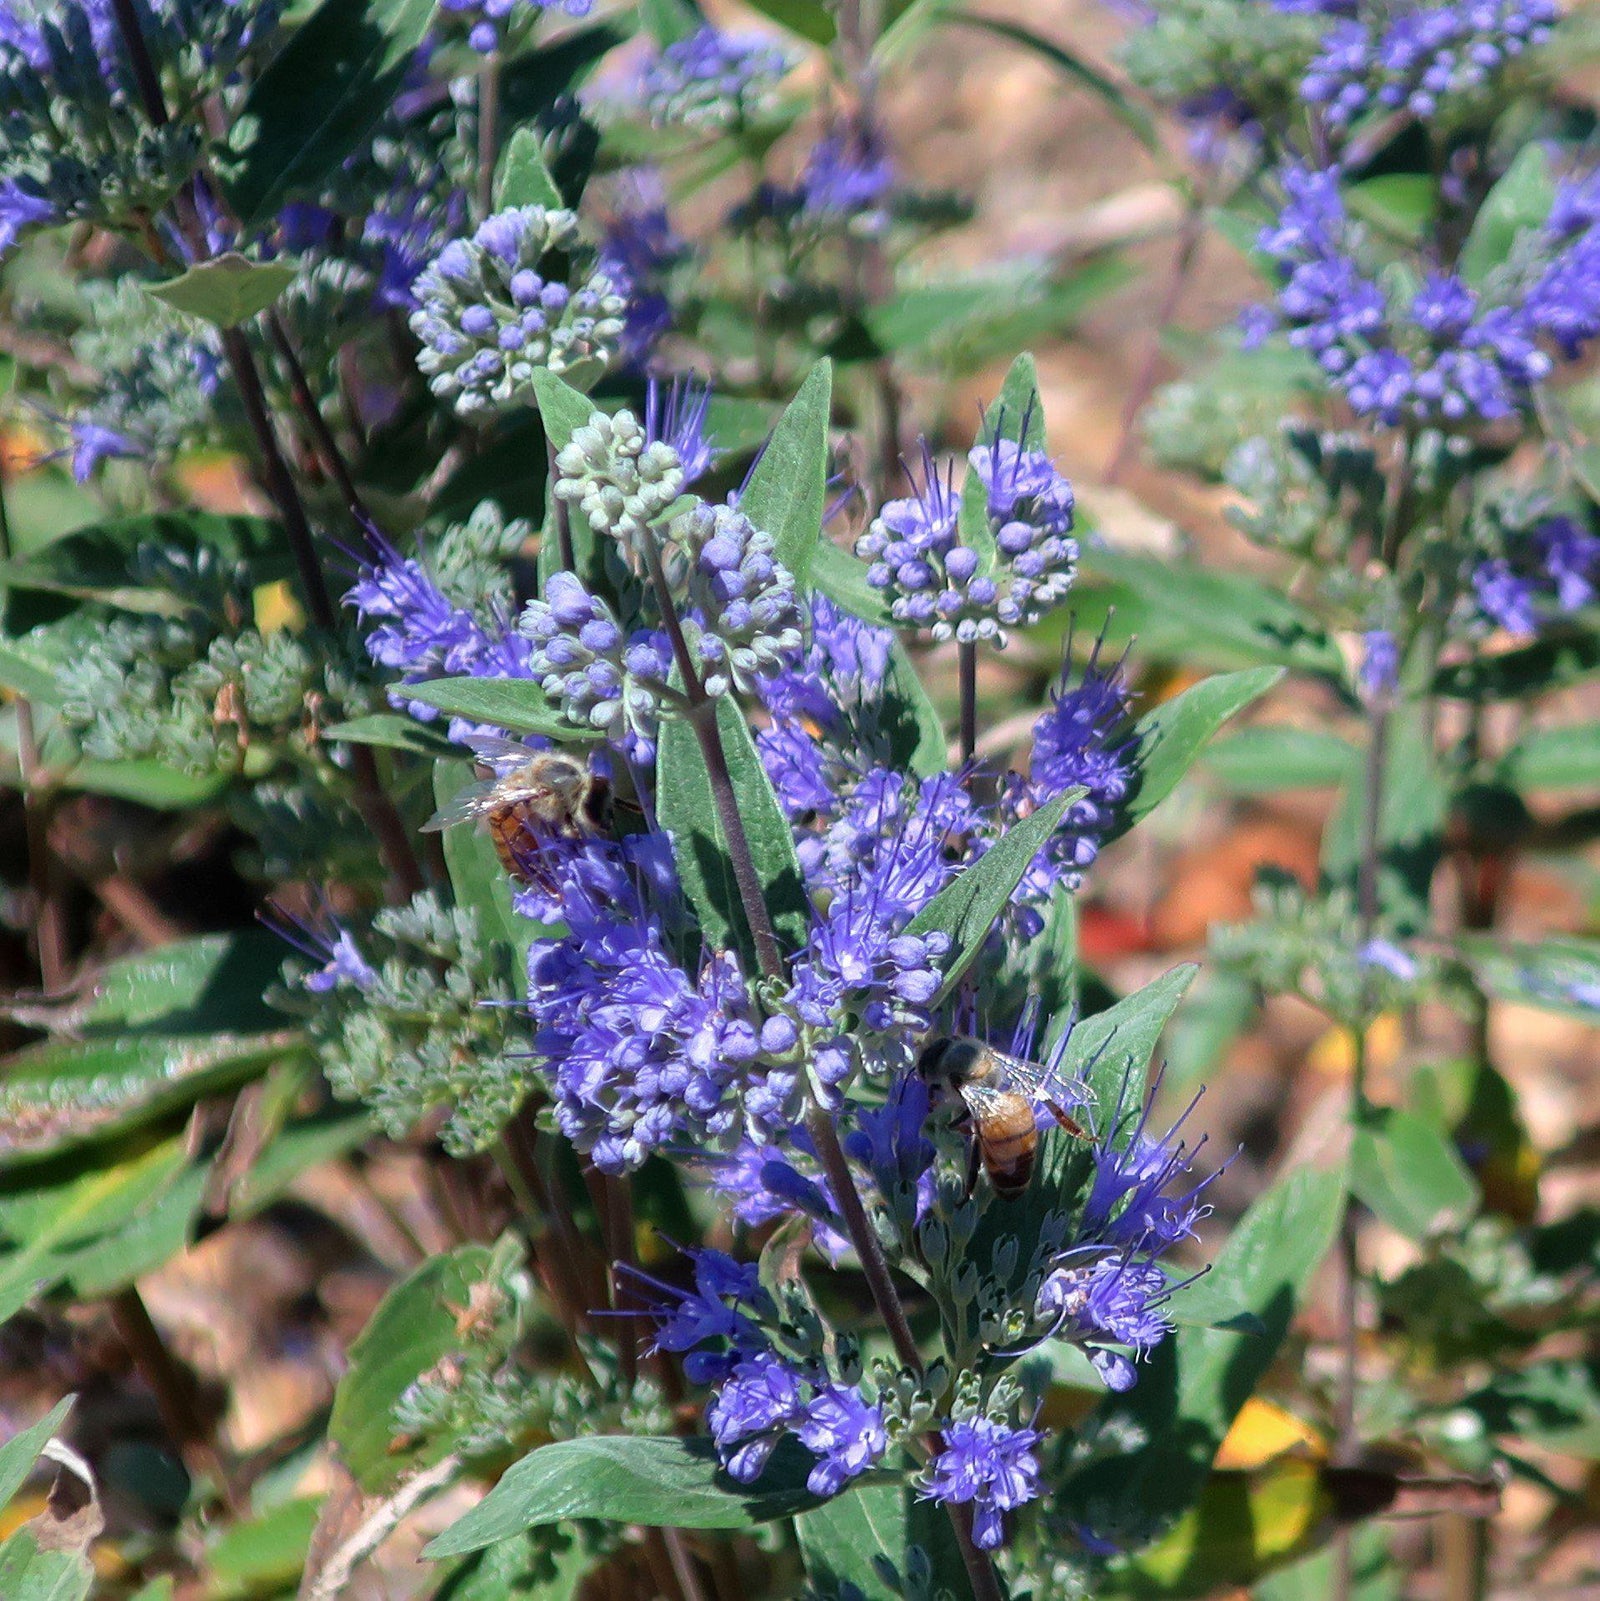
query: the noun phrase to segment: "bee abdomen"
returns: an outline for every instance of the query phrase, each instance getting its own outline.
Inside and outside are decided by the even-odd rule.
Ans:
[[[1036,1149],[1032,1144],[1023,1144],[1010,1154],[989,1148],[984,1151],[985,1170],[996,1193],[1004,1199],[1013,1199],[1025,1192],[1029,1187],[1035,1163]]]

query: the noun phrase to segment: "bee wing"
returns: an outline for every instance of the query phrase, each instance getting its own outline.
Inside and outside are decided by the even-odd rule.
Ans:
[[[995,1085],[964,1082],[959,1087],[959,1093],[974,1116],[980,1119],[1000,1108],[1009,1096],[1007,1091]],[[1017,1092],[1009,1092],[1012,1096]]]
[[[423,832],[437,832],[484,815],[493,805],[497,785],[493,780],[469,785],[436,811],[422,826]]]
[[[526,762],[534,753],[525,743],[498,735],[471,735],[463,741],[474,754],[478,761],[484,765],[498,768],[504,764],[514,762]]]
[[[1034,1102],[1050,1102],[1063,1101],[1069,1104],[1081,1099],[1082,1086],[1076,1081],[1065,1076],[1056,1068],[997,1051],[991,1050],[990,1054],[998,1069],[996,1088],[1025,1097]]]

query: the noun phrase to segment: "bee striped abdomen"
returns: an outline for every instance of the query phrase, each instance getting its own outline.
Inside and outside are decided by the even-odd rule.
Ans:
[[[1006,1097],[1006,1105],[989,1110],[979,1123],[979,1140],[984,1167],[996,1192],[1003,1197],[1011,1198],[1024,1192],[1030,1183],[1036,1156],[1038,1137],[1031,1105],[1022,1097]]]

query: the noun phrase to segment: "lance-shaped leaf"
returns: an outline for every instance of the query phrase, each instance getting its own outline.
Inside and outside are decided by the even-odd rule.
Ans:
[[[59,1430],[73,1404],[74,1398],[69,1396],[58,1403],[47,1415],[32,1426],[13,1435],[0,1448],[0,1508],[4,1508],[25,1482],[45,1445]]]
[[[881,592],[867,582],[868,565],[825,538],[813,552],[809,577],[811,585],[852,615],[869,622],[887,626],[892,620],[890,609]]]
[[[230,204],[245,228],[265,222],[291,197],[321,190],[391,106],[435,12],[433,0],[324,0],[253,83],[232,126],[223,180]]]
[[[599,740],[602,736],[597,730],[571,723],[551,704],[537,684],[530,680],[457,677],[404,686],[406,696],[452,715],[506,729],[515,734],[538,734],[558,740],[583,742]]]
[[[1033,859],[1057,827],[1065,810],[1086,792],[1081,787],[1066,791],[1011,827],[987,853],[948,884],[908,925],[905,933],[918,936],[941,931],[949,936],[951,943],[939,999],[950,994],[977,955],[983,943]]]
[[[1586,940],[1568,936],[1531,943],[1514,943],[1493,935],[1468,935],[1459,940],[1461,952],[1483,989],[1498,999],[1529,1005],[1592,1023],[1600,1019],[1600,940]]]
[[[399,750],[413,754],[437,758],[455,754],[455,749],[443,735],[413,718],[396,713],[374,713],[328,726],[321,731],[325,740]]]
[[[513,133],[501,157],[495,176],[495,204],[497,210],[531,206],[559,209],[565,204],[545,161],[538,136],[531,128],[521,127]]]
[[[864,1485],[796,1518],[796,1529],[810,1587],[820,1597],[859,1597],[861,1601],[898,1601],[908,1593],[917,1548],[927,1560],[932,1593],[949,1595],[959,1601],[970,1601],[970,1584],[948,1515],[940,1504],[918,1495],[914,1486],[890,1483]]]
[[[222,329],[232,328],[264,312],[294,281],[297,269],[285,262],[253,263],[236,252],[228,252],[211,260],[194,265],[175,278],[149,284],[146,291],[180,312]]]
[[[570,1518],[589,1518],[625,1524],[700,1529],[743,1529],[802,1511],[816,1501],[803,1487],[812,1458],[791,1438],[775,1451],[760,1479],[746,1486],[723,1472],[710,1440],[677,1437],[599,1435],[558,1442],[540,1448],[513,1465],[486,1498],[428,1545],[423,1554],[431,1560],[470,1553],[535,1527]]]
[[[708,948],[738,949],[748,974],[756,973],[754,950],[732,868],[728,842],[700,743],[686,717],[675,715],[663,722],[658,743],[657,809],[661,826],[671,834],[679,878]],[[716,701],[716,723],[738,810],[765,901],[780,939],[793,950],[801,947],[809,934],[812,914],[790,828],[757,752],[746,720],[730,696]]]
[[[821,536],[826,496],[829,432],[832,398],[832,365],[824,359],[814,367],[777,424],[740,498],[740,509],[758,527],[774,537],[776,558],[793,573],[799,586],[807,585],[813,555]]]
[[[1425,1242],[1443,1231],[1461,1228],[1472,1217],[1480,1198],[1477,1184],[1442,1130],[1426,1118],[1401,1108],[1371,1109],[1357,1124],[1352,1140],[1350,1160],[1350,1188],[1378,1217],[1414,1241]]]
[[[1117,833],[1125,832],[1169,796],[1213,735],[1231,717],[1272,688],[1283,677],[1284,669],[1264,667],[1210,677],[1154,709],[1135,724],[1132,757],[1134,780],[1133,792],[1119,819]]]
[[[1134,596],[1138,614],[1134,624],[1146,651],[1180,654],[1195,662],[1225,668],[1267,664],[1287,665],[1343,682],[1344,666],[1339,650],[1315,616],[1276,589],[1248,575],[1211,570],[1097,546],[1084,551],[1085,566]]]
[[[433,1258],[388,1292],[349,1351],[349,1366],[337,1386],[328,1432],[346,1467],[365,1491],[382,1493],[413,1471],[439,1460],[448,1451],[451,1441],[443,1436],[395,1449],[392,1409],[410,1385],[463,1343],[456,1324],[474,1289],[491,1272],[493,1257],[489,1248],[473,1244]]]
[[[1098,1012],[1073,1026],[1063,1058],[1063,1075],[1083,1082],[1090,1092],[1096,1132],[1109,1138],[1118,1109],[1136,1109],[1143,1104],[1149,1064],[1161,1036],[1200,968],[1193,962],[1177,966],[1104,1011]],[[1069,1019],[1058,1016],[1053,1032],[1058,1033]]]

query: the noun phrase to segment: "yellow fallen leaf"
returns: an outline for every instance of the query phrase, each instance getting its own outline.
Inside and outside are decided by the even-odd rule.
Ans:
[[[1331,1079],[1349,1078],[1355,1065],[1350,1033],[1341,1027],[1326,1032],[1313,1044],[1306,1057],[1307,1066],[1314,1072]],[[1398,1060],[1404,1041],[1402,1026],[1397,1016],[1386,1013],[1377,1018],[1368,1030],[1366,1041],[1368,1066],[1382,1070]]]
[[[1318,1432],[1301,1419],[1269,1401],[1253,1397],[1245,1402],[1218,1451],[1214,1466],[1219,1471],[1249,1471],[1263,1466],[1294,1448],[1301,1447],[1317,1460],[1325,1455],[1325,1443]]]

